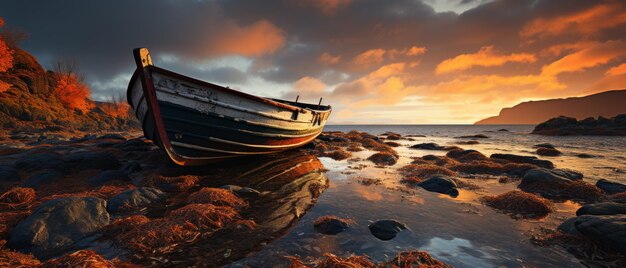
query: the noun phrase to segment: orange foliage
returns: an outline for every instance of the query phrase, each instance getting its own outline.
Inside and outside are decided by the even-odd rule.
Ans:
[[[92,108],[93,104],[88,100],[90,93],[90,89],[84,83],[80,81],[76,75],[72,74],[59,74],[59,80],[57,85],[54,90],[55,96],[62,102],[64,106],[70,109],[77,109],[85,112]]]
[[[13,66],[13,58],[12,51],[7,45],[5,41],[0,36],[0,72],[5,72]],[[9,89],[12,85],[8,83],[1,81],[0,82],[0,93],[5,91]],[[4,21],[1,17],[0,20],[0,27],[4,26]]]

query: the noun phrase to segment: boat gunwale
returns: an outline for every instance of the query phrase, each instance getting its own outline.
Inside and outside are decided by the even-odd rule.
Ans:
[[[258,96],[232,89],[208,82],[204,81],[181,74],[165,69],[152,65],[150,65],[144,68],[173,77],[177,79],[184,80],[188,81],[188,82],[211,88],[225,93],[232,94],[252,100],[257,101],[274,106],[284,108],[293,111],[311,111],[321,113],[327,113],[332,111],[332,107],[329,105],[323,106],[319,106],[326,109],[318,109],[304,108],[284,103],[268,98]]]

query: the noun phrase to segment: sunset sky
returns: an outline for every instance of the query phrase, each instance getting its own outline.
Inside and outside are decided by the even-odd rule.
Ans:
[[[96,1],[1,1],[0,16],[4,18],[6,28],[28,32],[28,39],[20,46],[30,52],[47,68],[56,59],[76,59],[79,63],[95,99],[102,100],[124,93],[133,69],[132,48],[142,46],[150,48],[155,65],[187,75],[262,96],[294,99],[297,94],[302,101],[315,102],[321,97],[334,108],[330,123],[407,123],[430,124],[470,123],[498,113],[500,109],[527,100],[587,95],[608,90],[626,88],[626,1],[554,0],[514,0],[500,1],[478,0],[323,0],[225,1],[181,0],[140,1],[118,0]]]

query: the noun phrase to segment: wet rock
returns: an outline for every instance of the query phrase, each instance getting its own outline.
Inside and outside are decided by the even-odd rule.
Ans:
[[[575,155],[580,158],[586,158],[584,159],[591,158],[595,158],[596,156],[589,154],[585,153],[582,153]]]
[[[63,177],[64,175],[61,173],[57,171],[53,170],[42,170],[34,173],[29,176],[22,184],[23,187],[37,188],[42,185],[50,183],[54,181]]]
[[[369,225],[368,227],[370,231],[373,235],[381,240],[390,240],[396,237],[397,234],[403,230],[407,229],[406,225],[395,220],[379,220]]]
[[[556,149],[555,146],[549,143],[542,143],[540,144],[536,144],[532,146],[536,148],[541,148]]]
[[[70,249],[72,245],[81,239],[96,232],[105,226],[109,224],[109,215],[105,208],[107,203],[102,199],[93,197],[69,197],[51,200],[42,204],[34,210],[34,212],[24,220],[16,225],[11,231],[9,242],[9,246],[24,252],[33,253],[37,258],[44,259],[59,255]]]
[[[107,202],[107,211],[112,214],[127,211],[137,210],[146,207],[151,204],[160,200],[165,197],[165,193],[155,188],[145,187],[141,187],[134,189],[130,189],[110,198]]]
[[[626,185],[624,184],[609,181],[605,179],[601,179],[597,181],[596,186],[598,187],[608,194],[615,194],[623,192],[626,192]]]
[[[485,139],[489,138],[489,137],[483,134],[478,134],[474,135],[469,135],[454,137],[457,138],[461,138],[478,139]]]
[[[119,134],[113,133],[109,134],[106,134],[98,137],[98,139],[114,139],[119,140],[126,141],[126,138],[123,136]]]
[[[463,145],[473,145],[480,144],[480,142],[476,140],[469,140],[465,141],[457,141],[456,144]]]
[[[316,231],[323,234],[327,234],[334,235],[344,231],[350,227],[351,220],[344,219],[334,216],[322,216],[314,221],[314,227]]]
[[[626,252],[626,215],[616,215],[612,216],[606,215],[583,215],[572,219],[568,220],[559,226],[559,230],[576,235],[581,235],[596,242],[603,247],[610,250],[623,253]]]
[[[401,146],[401,144],[397,142],[393,142],[387,141],[389,142],[385,142],[383,143],[392,147],[397,147]]]
[[[104,171],[103,171],[97,175],[89,179],[89,184],[93,186],[100,186],[112,181],[130,181],[130,177],[129,177],[127,172],[120,170],[106,170]]]
[[[459,192],[458,191],[458,187],[455,181],[449,177],[442,175],[435,175],[426,180],[419,183],[416,185],[423,188],[428,191],[451,195],[450,196],[454,197],[458,196]]]
[[[387,152],[380,152],[374,154],[367,158],[369,160],[374,163],[378,165],[384,166],[389,165],[393,165],[397,163],[397,156],[391,153]]]
[[[539,168],[527,171],[518,187],[522,190],[528,192],[537,193],[549,198],[581,199],[588,200],[594,200],[600,197],[602,194],[601,190],[593,185],[586,183],[581,180],[583,176],[579,173],[565,170],[555,170]]]
[[[150,151],[155,146],[151,143],[145,141],[139,138],[135,138],[137,139],[132,139],[121,142],[114,145],[111,147],[114,148],[119,149],[125,151]]]
[[[70,154],[63,156],[63,161],[65,161],[70,168],[77,170],[95,169],[106,170],[113,169],[117,169],[122,165],[119,161],[113,154],[106,152],[90,152],[81,152]]]
[[[225,185],[218,187],[220,188],[229,190],[235,193],[239,196],[246,198],[255,198],[261,196],[262,194],[261,192],[255,189],[247,187],[243,187],[235,185]]]
[[[0,165],[0,182],[9,182],[18,181],[20,180],[20,176],[17,170],[11,166],[6,165],[2,165],[1,167]]]
[[[142,168],[140,163],[139,162],[131,161],[126,163],[125,163],[120,170],[127,173],[127,174],[131,174],[137,172],[142,171]]]
[[[603,203],[588,204],[583,206],[576,211],[576,216],[585,215],[609,215],[626,214],[626,204],[611,202],[601,202]]]
[[[559,150],[552,148],[538,148],[536,151],[537,154],[543,156],[558,156],[562,154]]]
[[[446,156],[462,162],[471,161],[482,160],[486,160],[487,158],[486,156],[479,152],[475,150],[452,150],[447,153]]]
[[[69,140],[73,143],[81,143],[86,141],[93,140],[97,139],[97,136],[93,134],[87,134],[80,138],[74,137]]]
[[[350,140],[346,138],[329,134],[322,134],[318,136],[317,139],[328,142],[350,142]]]
[[[509,130],[507,129],[500,129],[497,131],[502,132],[509,132]]]
[[[551,162],[547,160],[542,160],[537,158],[533,156],[523,156],[511,154],[492,154],[489,158],[495,159],[499,159],[506,160],[511,162],[520,163],[525,163],[537,165],[537,166],[545,168],[554,168],[554,164]]]
[[[445,150],[449,147],[442,146],[435,143],[419,143],[421,144],[416,144],[409,147],[413,149],[432,150]]]
[[[19,170],[33,171],[37,170],[48,169],[52,169],[62,171],[65,169],[65,164],[61,158],[62,156],[56,153],[44,152],[46,153],[39,153],[27,155],[21,159],[15,162],[15,168]]]
[[[392,134],[387,135],[386,139],[389,140],[400,140],[402,138],[401,135],[394,133],[390,133]]]

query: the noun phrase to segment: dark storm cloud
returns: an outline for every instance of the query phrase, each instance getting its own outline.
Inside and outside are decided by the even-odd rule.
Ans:
[[[619,40],[626,36],[626,27],[616,27],[620,21],[607,25],[613,18],[590,22],[574,27],[555,25],[551,20],[574,15],[608,2],[610,10],[617,1],[555,0],[450,0],[445,4],[475,7],[459,14],[452,12],[437,12],[428,4],[431,0],[340,0],[332,1],[292,0],[255,1],[233,0],[200,1],[196,0],[125,1],[119,0],[97,2],[85,1],[41,1],[3,1],[0,5],[0,16],[4,17],[7,25],[23,29],[31,36],[22,46],[44,62],[57,58],[73,58],[79,60],[88,80],[101,96],[117,88],[124,90],[123,81],[134,68],[130,49],[140,46],[149,47],[154,55],[168,55],[179,59],[175,61],[158,59],[157,64],[195,77],[223,83],[244,84],[254,76],[278,83],[293,83],[304,77],[313,77],[330,86],[343,82],[348,85],[386,65],[401,62],[406,66],[399,86],[432,86],[436,89],[418,89],[397,91],[428,95],[437,92],[437,83],[444,83],[447,92],[468,81],[484,84],[490,80],[506,86],[525,79],[546,82],[538,77],[542,67],[577,49],[611,40]],[[493,47],[491,55],[502,58],[518,53],[537,55],[537,61],[505,61],[501,64],[470,64],[461,74],[467,76],[505,75],[509,76],[522,74],[526,77],[497,77],[489,79],[478,77],[459,77],[460,73],[455,72],[436,75],[435,70],[440,63],[463,54],[475,59],[483,47]],[[201,66],[197,64],[231,54],[241,55],[251,62],[245,66]],[[425,52],[408,56],[407,51],[412,47],[425,48]],[[374,55],[372,64],[364,64],[361,56],[368,53]],[[395,84],[385,84],[381,82],[373,84],[395,88]],[[528,30],[533,22],[540,27]],[[552,46],[563,45],[560,51]]]

